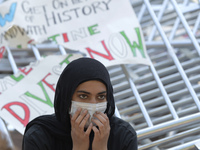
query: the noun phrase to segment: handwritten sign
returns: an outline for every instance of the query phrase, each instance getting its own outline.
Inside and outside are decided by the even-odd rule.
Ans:
[[[55,89],[58,78],[61,73],[68,63],[69,64],[72,60],[82,57],[81,55],[74,54],[70,54],[65,56],[46,56],[43,60],[32,63],[30,65],[20,69],[20,71],[15,75],[8,76],[0,80],[0,117],[7,121],[9,123],[13,125],[19,132],[23,134],[26,124],[31,120],[40,115],[47,114],[51,114],[54,112],[53,105]]]
[[[48,40],[56,43],[70,49],[78,50],[84,53],[89,57],[94,58],[99,60],[107,66],[118,64],[137,63],[149,65],[146,49],[141,29],[135,14],[130,4],[129,0],[95,0],[97,1],[89,0],[44,0],[40,1],[36,0],[33,1],[29,0],[9,0],[0,5],[0,44],[8,45],[12,47],[24,48],[29,44],[41,43]]]

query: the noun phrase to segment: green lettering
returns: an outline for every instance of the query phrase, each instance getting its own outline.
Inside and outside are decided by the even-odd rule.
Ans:
[[[17,45],[17,48],[21,49],[22,47],[22,45]]]
[[[24,76],[20,74],[18,77],[16,77],[13,75],[10,76],[11,78],[18,82],[24,78]]]
[[[61,35],[58,34],[48,37],[48,39],[56,42],[57,43],[56,37],[60,36]]]
[[[98,31],[96,27],[99,25],[97,24],[94,25],[89,27],[88,26],[88,30],[90,34],[90,35],[94,35],[95,34],[100,33],[100,31]]]
[[[68,59],[74,55],[70,54],[64,59],[66,60],[64,60],[59,64],[62,65],[64,63],[69,64],[70,62]]]
[[[48,105],[51,107],[53,107],[53,104],[50,99],[42,83],[42,82],[41,80],[38,84],[41,88],[45,96],[46,100],[44,100],[34,95],[29,92],[26,92],[25,95],[27,96],[35,99]]]
[[[143,47],[143,45],[140,32],[139,28],[135,28],[135,32],[136,31],[139,43],[139,46],[134,40],[133,45],[132,45],[130,41],[126,35],[124,31],[120,32],[123,37],[124,37],[131,49],[134,56],[136,57],[136,48],[139,50],[143,58],[146,58]]]

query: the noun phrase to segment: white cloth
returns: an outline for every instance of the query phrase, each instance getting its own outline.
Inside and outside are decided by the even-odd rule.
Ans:
[[[93,115],[96,111],[104,113],[107,107],[107,102],[95,103],[97,104],[92,103],[88,103],[82,102],[72,101],[71,107],[70,114],[73,116],[76,111],[78,108],[78,107],[82,108],[82,112],[83,111],[86,109],[87,109],[89,114],[90,114],[90,117],[87,122],[85,126],[85,128],[87,128],[91,122],[91,120],[93,117]],[[96,125],[94,122],[93,125]],[[96,117],[95,119],[97,119]]]

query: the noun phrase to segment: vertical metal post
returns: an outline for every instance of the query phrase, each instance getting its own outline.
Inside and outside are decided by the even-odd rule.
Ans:
[[[152,127],[153,125],[153,124],[147,111],[141,98],[138,91],[137,91],[136,87],[129,74],[127,70],[125,65],[121,65],[122,68],[124,73],[125,73],[126,76],[129,82],[131,88],[134,94],[134,96],[135,96],[139,106],[140,106],[140,108],[145,119],[149,127]]]
[[[180,23],[180,19],[178,17],[175,22],[169,37],[169,41],[172,41],[176,32],[177,29]]]
[[[59,45],[59,49],[62,55],[66,55],[67,54],[63,46]]]
[[[195,35],[197,31],[200,26],[200,12],[199,14],[194,27],[193,30],[193,34]]]
[[[5,144],[6,148],[9,149],[13,150],[14,148],[14,146],[10,136],[6,127],[2,119],[0,117],[0,139],[3,139],[1,140],[6,142],[1,143],[0,141],[0,145],[3,144]]]
[[[174,8],[175,9],[177,13],[180,18],[180,19],[182,22],[182,23],[186,30],[189,36],[193,43],[193,44],[197,51],[200,57],[200,47],[197,41],[197,40],[191,30],[186,20],[183,15],[183,14],[178,6],[176,1],[175,0],[171,0],[172,4],[173,4]]]
[[[173,28],[169,38],[169,41],[172,41],[176,32],[176,30],[177,30],[181,20],[180,20],[179,16],[178,19],[177,17]],[[188,4],[188,0],[185,0],[183,5],[186,6]]]
[[[8,54],[8,58],[12,68],[14,74],[16,74],[18,71],[18,69],[12,54],[9,47],[6,47],[7,52]]]
[[[141,8],[140,12],[137,18],[138,18],[138,21],[141,22],[142,16],[143,16],[146,9],[146,5],[143,4]]]
[[[31,46],[34,54],[37,60],[40,60],[41,58],[40,54],[37,48],[35,48],[37,47],[33,45]]]
[[[160,21],[166,9],[168,2],[168,0],[164,0],[164,1],[161,8],[159,13],[158,16],[158,21]],[[154,25],[150,35],[148,39],[148,41],[152,41],[155,35],[156,31],[156,26]]]
[[[160,88],[162,94],[169,109],[174,119],[178,119],[179,118],[173,105],[170,99],[169,98],[169,97],[160,79],[151,61],[150,62],[150,67],[155,79],[157,83],[159,88]]]
[[[170,99],[169,98],[169,97],[159,77],[154,66],[153,65],[149,57],[150,63],[150,68],[158,85],[158,87],[159,87],[164,98],[167,104],[172,115],[174,119],[178,119],[179,118]],[[168,0],[165,0],[162,5],[161,9],[158,15],[158,21],[160,21],[163,15],[168,3]],[[155,35],[156,27],[157,26],[154,26],[152,30],[151,34],[148,39],[150,41],[151,39],[152,41]]]

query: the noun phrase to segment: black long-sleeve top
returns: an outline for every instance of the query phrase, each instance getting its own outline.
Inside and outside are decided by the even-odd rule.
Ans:
[[[65,130],[62,131],[62,128],[58,129],[60,127],[55,125],[54,127],[49,128],[45,128],[45,126],[39,123],[34,124],[34,122],[26,131],[24,136],[22,149],[25,150],[72,150],[72,140],[70,135],[66,137],[67,136],[62,136],[65,134]],[[137,136],[135,131],[130,124],[124,121],[123,120],[113,116],[110,120],[110,128],[111,126],[110,135],[108,141],[108,150],[137,150]],[[90,148],[88,149],[91,149],[92,141],[94,136],[93,131],[90,135]],[[54,121],[52,122],[55,122],[55,116],[49,116],[47,117],[52,117]],[[57,131],[54,130],[59,130]]]

